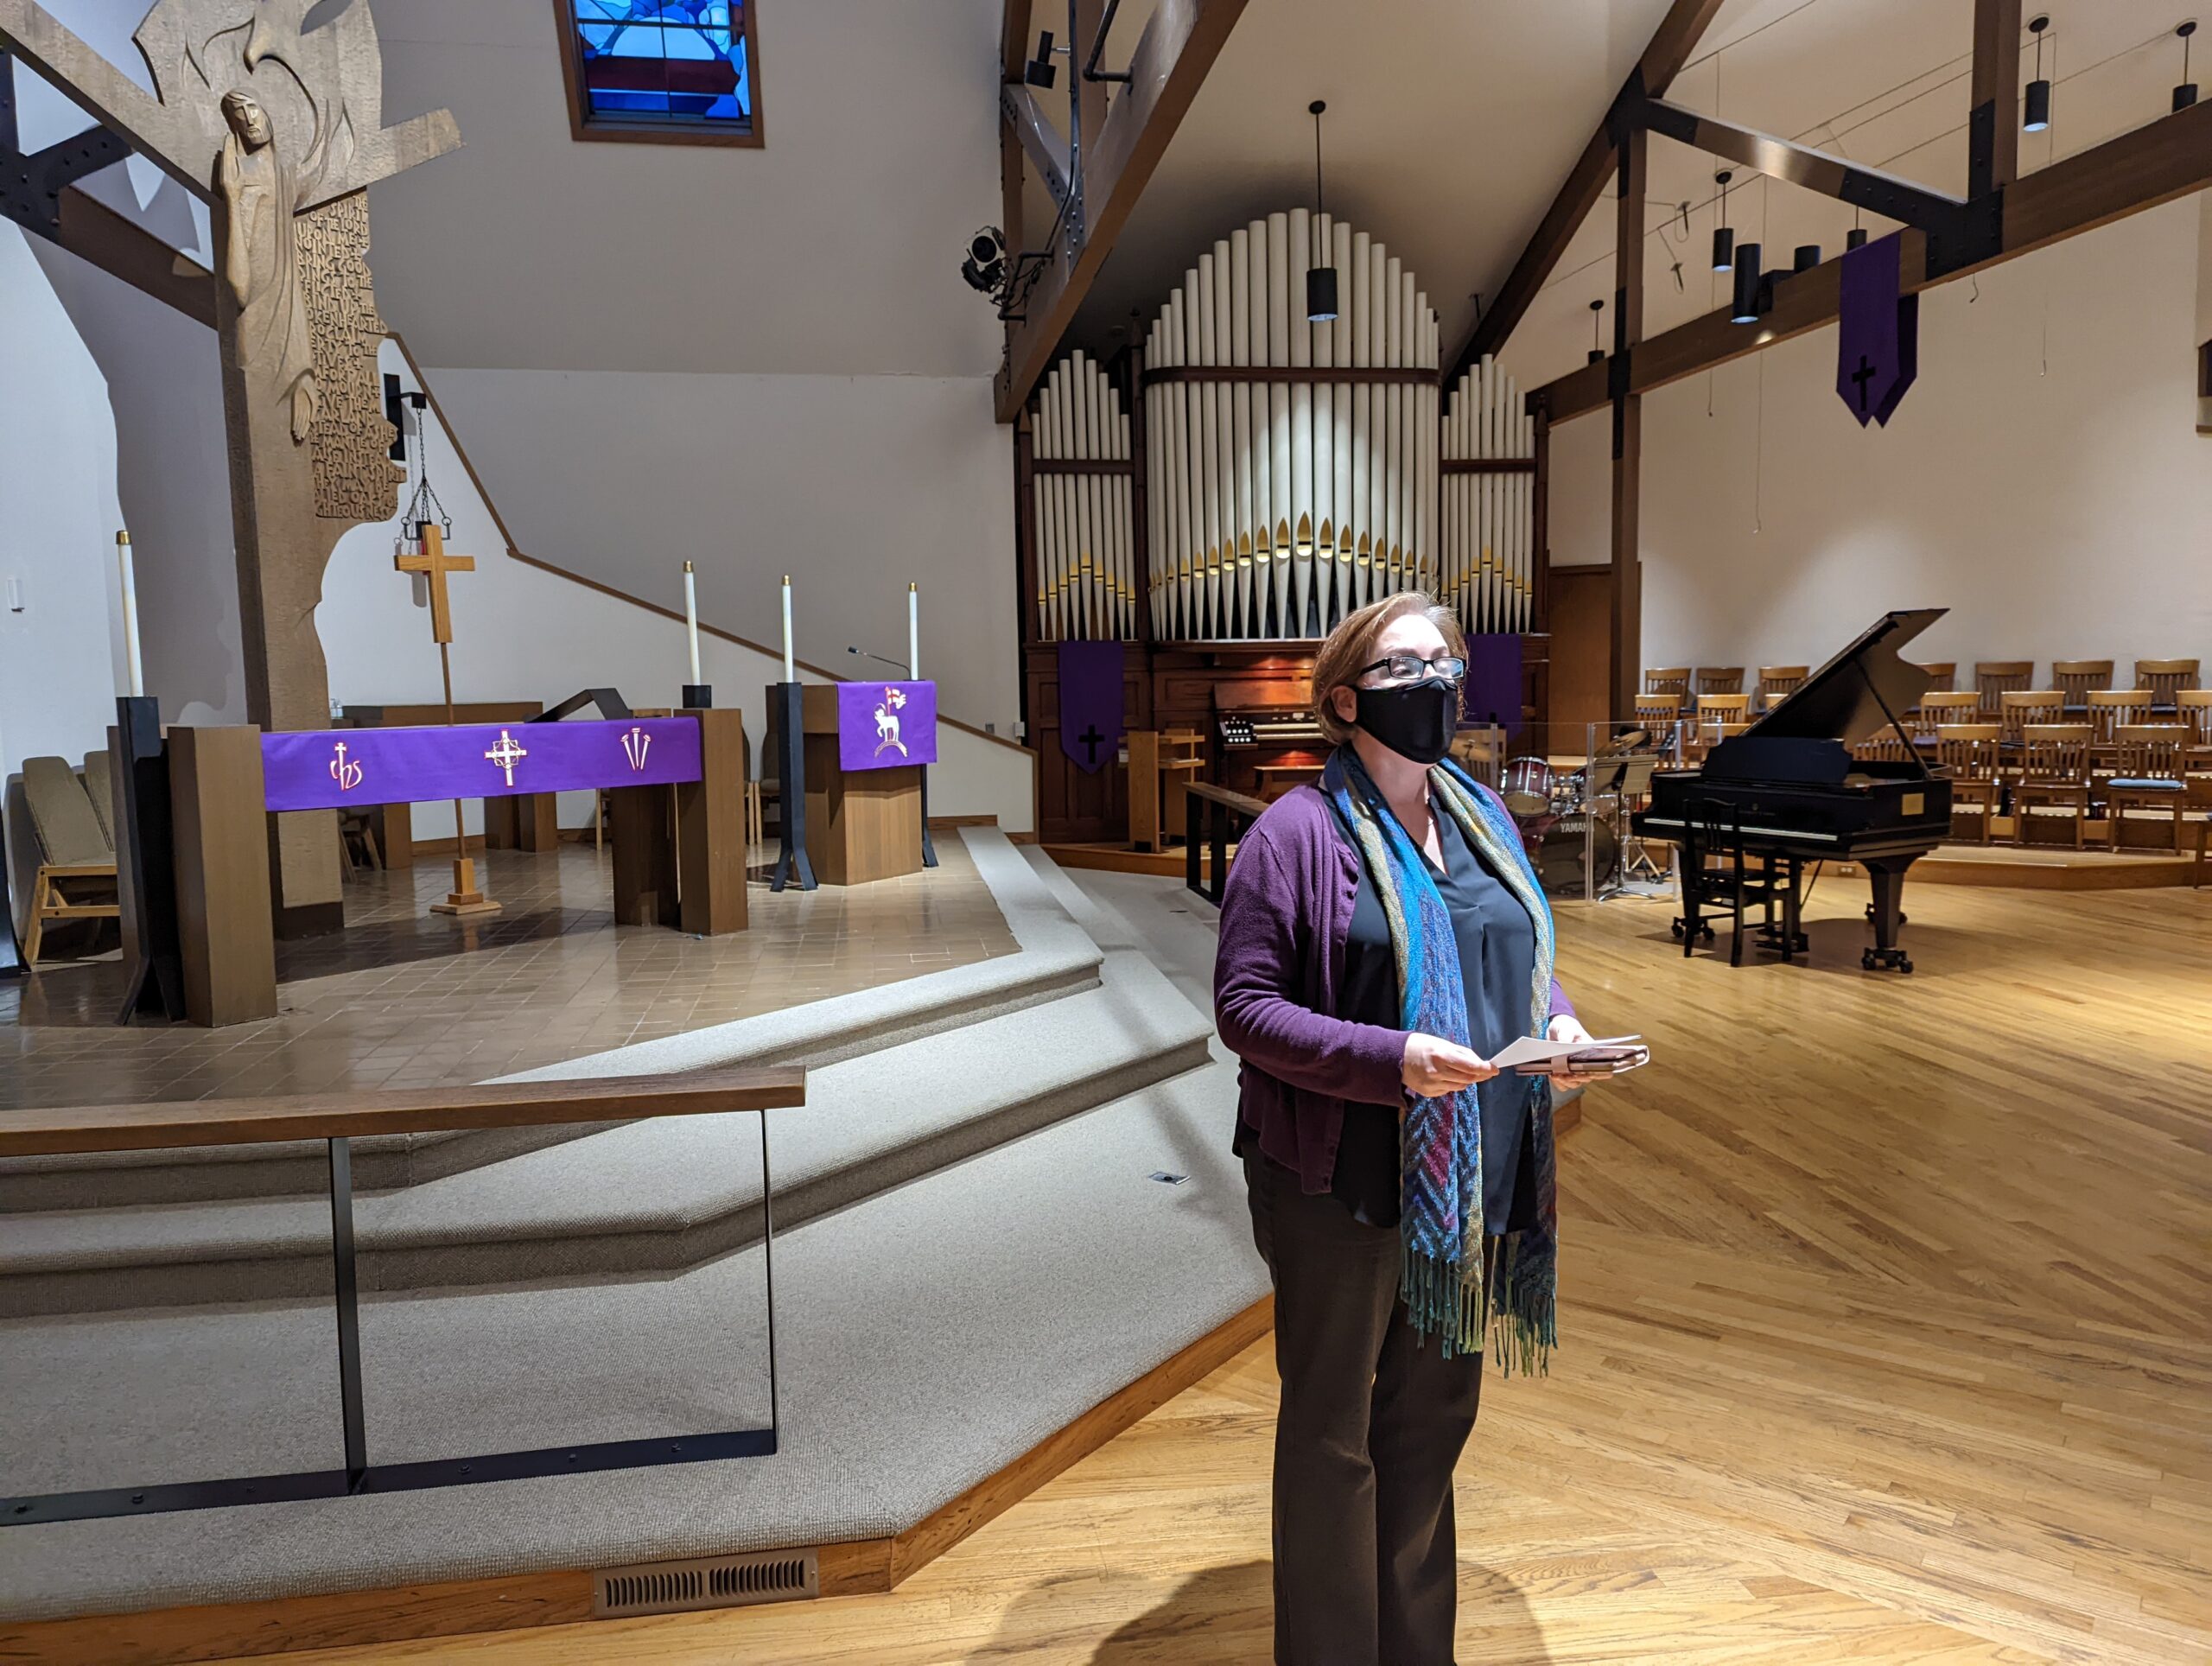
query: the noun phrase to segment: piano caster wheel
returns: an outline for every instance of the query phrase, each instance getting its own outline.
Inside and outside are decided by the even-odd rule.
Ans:
[[[1862,950],[1862,970],[1876,970],[1886,964],[1901,973],[1910,974],[1914,969],[1912,960],[1897,951],[1887,951],[1895,958],[1885,960],[1883,952],[1872,948]]]

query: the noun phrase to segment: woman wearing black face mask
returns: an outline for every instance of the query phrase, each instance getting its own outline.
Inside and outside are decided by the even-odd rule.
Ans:
[[[1549,1095],[1596,1078],[1528,1078],[1495,1069],[1488,1058],[1520,1035],[1588,1039],[1551,971],[1554,939],[1548,910],[1503,802],[1445,760],[1457,724],[1465,649],[1452,614],[1414,593],[1388,598],[1349,615],[1319,649],[1313,677],[1316,717],[1337,748],[1319,785],[1296,788],[1259,817],[1240,847],[1224,900],[1214,991],[1220,1033],[1243,1061],[1235,1148],[1244,1160],[1255,1240],[1275,1285],[1276,1354],[1282,1386],[1274,1473],[1275,1660],[1337,1666],[1450,1666],[1457,1612],[1452,1471],[1475,1421],[1486,1333],[1507,1369],[1541,1367],[1554,1339],[1554,1211]]]

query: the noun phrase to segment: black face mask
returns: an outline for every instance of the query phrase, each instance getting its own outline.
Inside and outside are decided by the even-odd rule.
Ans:
[[[1415,684],[1385,689],[1355,688],[1357,726],[1389,749],[1420,765],[1432,765],[1446,755],[1456,730],[1460,696],[1459,685],[1431,677]]]

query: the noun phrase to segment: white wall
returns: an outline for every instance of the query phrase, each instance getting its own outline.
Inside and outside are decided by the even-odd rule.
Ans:
[[[103,379],[27,245],[27,233],[0,226],[0,780],[17,771],[24,757],[59,754],[75,761],[104,745],[121,677],[119,608],[112,606],[115,532],[124,525],[115,492],[116,437]],[[6,597],[12,582],[22,609],[13,612]],[[71,491],[48,490],[56,480],[73,482]]]
[[[457,701],[534,698],[550,704],[587,686],[616,686],[634,707],[677,705],[690,671],[683,623],[508,556],[489,511],[454,460],[450,437],[428,411],[433,486],[454,521],[448,548],[476,557],[476,570],[450,577],[454,694]],[[338,544],[316,619],[327,653],[334,697],[360,705],[436,699],[441,681],[423,579],[404,579],[392,569],[397,523],[353,528]],[[930,775],[933,815],[995,815],[1007,831],[1033,830],[1033,754],[940,726],[940,761]],[[756,748],[762,744],[765,685],[781,679],[780,660],[702,633],[702,668],[719,705],[741,708]],[[933,614],[925,619],[921,644],[925,674],[952,670]],[[434,838],[451,833],[450,807],[424,804],[416,811],[417,837]],[[745,620],[754,640],[778,639],[773,611]],[[395,345],[385,344],[382,368],[416,385]],[[564,823],[583,825],[588,811],[582,797],[564,807]],[[896,645],[884,645],[903,659],[906,624],[902,588]],[[682,610],[680,567],[663,604]],[[441,404],[447,401],[445,378],[432,374]],[[818,593],[817,608],[828,612],[834,601]],[[471,828],[478,825],[479,805],[468,805]],[[802,671],[803,683],[826,680]]]
[[[1923,295],[1919,379],[1887,427],[1859,429],[1834,391],[1837,335],[1832,327],[1775,348],[1645,397],[1643,471],[1645,664],[1818,663],[1885,609],[1933,605],[1953,610],[1914,645],[1915,656],[1968,663],[1979,658],[2115,658],[2124,677],[2133,657],[2212,656],[2212,439],[2195,431],[2201,205],[2186,199]],[[1600,411],[1554,430],[1552,497],[1554,565],[1607,563],[1609,424]]]
[[[904,662],[908,582],[919,583],[926,628],[923,669],[939,682],[941,710],[1012,737],[1020,710],[1011,429],[995,423],[986,378],[446,369],[427,371],[522,550],[667,607],[682,607],[681,563],[696,562],[702,619],[757,641],[778,640],[780,578],[794,577],[794,638],[800,658],[864,676],[848,646]]]

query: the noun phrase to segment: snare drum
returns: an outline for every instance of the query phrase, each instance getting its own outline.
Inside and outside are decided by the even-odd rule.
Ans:
[[[1509,761],[1503,774],[1500,796],[1510,813],[1518,820],[1525,820],[1551,812],[1555,775],[1550,765],[1541,758],[1525,757]]]

